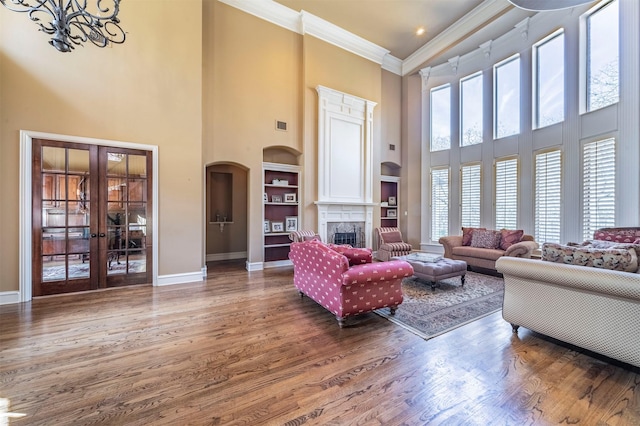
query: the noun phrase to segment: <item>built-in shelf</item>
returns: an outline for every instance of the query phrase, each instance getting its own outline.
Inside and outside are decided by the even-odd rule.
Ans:
[[[290,232],[297,230],[301,223],[299,204],[300,200],[300,167],[294,165],[264,162],[263,167],[263,186],[264,190],[263,199],[263,233],[264,267],[270,267],[283,266],[290,263],[288,256],[291,242],[289,238]],[[284,181],[288,184],[276,183],[273,181]]]
[[[399,227],[398,213],[399,197],[399,184],[400,178],[395,176],[383,176],[381,178],[381,204],[380,206],[381,226],[388,227]],[[389,210],[395,210],[396,214],[395,216],[389,216]]]

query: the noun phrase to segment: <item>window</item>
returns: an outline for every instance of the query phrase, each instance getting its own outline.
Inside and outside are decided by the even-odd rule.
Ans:
[[[494,126],[494,137],[497,139],[521,133],[520,132],[520,57],[516,55],[494,66]]]
[[[615,225],[615,139],[611,138],[584,144],[583,151],[583,232],[584,240],[591,239],[595,230],[604,227],[611,227]]]
[[[518,163],[516,158],[500,160],[496,161],[495,203],[495,211],[496,229],[516,229],[517,225],[518,203]]]
[[[431,152],[450,149],[451,143],[451,89],[449,84],[431,90],[430,96],[431,118],[430,124],[431,134]]]
[[[431,177],[432,227],[432,241],[438,241],[440,237],[448,235],[449,197],[449,168],[442,169],[433,169],[431,172]]]
[[[460,81],[460,113],[461,117],[460,121],[461,125],[460,135],[460,146],[466,146],[483,143],[483,77],[481,71]]]
[[[463,166],[461,169],[461,223],[463,227],[480,227],[481,192],[481,166],[478,164]]]
[[[560,242],[561,212],[561,150],[552,151],[540,153],[535,156],[535,240],[539,242]]]
[[[618,102],[619,98],[619,12],[618,1],[614,0],[605,4],[589,14],[586,18],[586,24],[587,64],[586,68],[587,76],[587,110],[592,111]]]
[[[559,31],[533,46],[534,86],[534,127],[540,128],[564,121],[564,31]]]

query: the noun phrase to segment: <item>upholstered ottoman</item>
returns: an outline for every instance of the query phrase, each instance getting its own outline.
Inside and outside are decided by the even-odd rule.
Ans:
[[[464,286],[465,280],[465,276],[467,269],[467,262],[460,260],[456,260],[444,258],[434,262],[420,261],[418,256],[410,254],[410,255],[401,256],[392,258],[394,260],[405,260],[414,268],[414,274],[417,278],[429,281],[432,289],[435,289],[439,281],[449,278],[461,276],[461,285]]]

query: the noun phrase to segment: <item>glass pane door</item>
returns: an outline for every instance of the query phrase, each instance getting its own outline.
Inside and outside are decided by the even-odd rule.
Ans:
[[[50,287],[42,294],[84,290],[90,288],[90,226],[91,215],[90,206],[92,202],[90,187],[90,153],[88,149],[75,149],[62,146],[41,146],[38,176],[41,186],[40,197],[34,197],[40,205],[38,220],[34,220],[34,229],[39,240],[41,262],[35,262],[38,267],[37,273],[43,287]]]
[[[106,156],[106,180],[107,206],[104,218],[106,229],[107,244],[106,253],[107,275],[108,279],[107,286],[125,284],[124,278],[127,284],[131,284],[137,277],[146,283],[147,261],[147,230],[148,204],[147,153],[135,154],[128,150],[107,149]]]

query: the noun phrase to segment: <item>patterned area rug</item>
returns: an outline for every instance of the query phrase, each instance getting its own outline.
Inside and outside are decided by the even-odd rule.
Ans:
[[[427,340],[478,319],[501,310],[504,290],[504,282],[502,278],[468,271],[466,274],[465,285],[461,287],[459,277],[447,279],[440,282],[440,286],[432,290],[429,282],[412,277],[403,281],[403,291],[404,301],[398,308],[395,315],[391,316],[387,308],[373,311]]]

